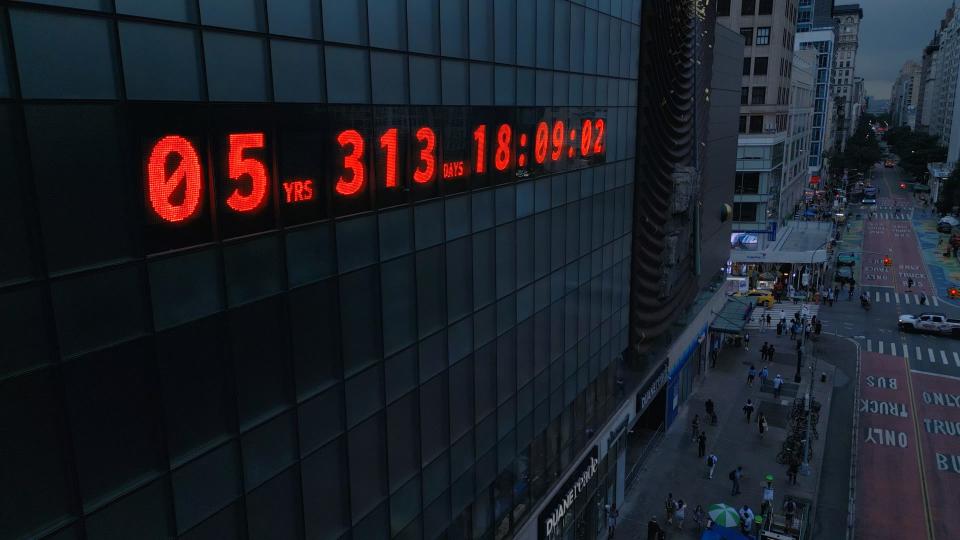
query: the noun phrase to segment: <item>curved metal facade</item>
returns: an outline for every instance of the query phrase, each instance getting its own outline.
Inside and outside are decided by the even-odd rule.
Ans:
[[[708,93],[715,6],[703,11],[705,3],[700,1],[651,0],[644,3],[641,32],[639,109],[638,118],[637,179],[635,185],[631,288],[630,353],[633,362],[650,349],[651,342],[664,334],[698,291],[696,260],[696,237],[701,141],[705,135]]]

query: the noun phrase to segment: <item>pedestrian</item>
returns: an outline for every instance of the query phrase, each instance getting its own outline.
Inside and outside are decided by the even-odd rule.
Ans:
[[[769,373],[767,366],[764,366],[759,373],[760,384],[762,389],[768,379]],[[768,349],[767,353],[770,354],[770,350]],[[772,358],[769,359],[772,360]]]
[[[822,321],[818,319],[815,324],[814,329],[815,335],[819,336],[820,334],[821,336],[822,328]]]
[[[760,350],[761,356],[761,362],[765,362],[766,361],[766,357],[769,346],[768,342],[764,342],[764,343]]]
[[[616,503],[613,503],[610,507],[608,511],[607,522],[608,530],[608,534],[607,538],[610,540],[614,538],[617,523],[617,519],[619,515],[617,508]]]
[[[772,345],[768,348],[768,357],[769,363],[773,361],[776,350],[774,345],[770,344]]]
[[[780,374],[777,374],[773,381],[774,395],[774,399],[779,399],[781,390],[782,388],[783,380]]]
[[[746,534],[750,533],[752,527],[754,516],[753,511],[747,505],[743,505],[739,512],[741,519],[741,531]]]
[[[925,306],[927,298],[924,292],[921,292],[919,298],[920,304]]]
[[[681,498],[677,502],[676,518],[677,522],[677,526],[679,530],[682,530],[683,525],[685,518],[685,514],[687,505]]]
[[[758,370],[756,368],[752,363],[748,370],[747,378],[747,382],[748,386],[752,387],[753,382]]]
[[[743,405],[743,410],[747,423],[751,422],[751,417],[753,412],[755,408],[752,400],[748,398],[744,406]]]
[[[760,438],[763,439],[765,432],[768,428],[766,417],[762,411],[758,413],[758,427]]]
[[[795,321],[790,327],[790,340],[795,340],[797,335],[797,324]]]
[[[809,340],[811,332],[811,324],[809,323],[805,323],[803,328],[804,330],[805,339]]]
[[[749,351],[749,346],[750,336],[748,332],[745,332],[743,337],[744,349],[745,351]]]
[[[715,467],[718,461],[718,457],[712,452],[707,458],[706,462],[708,470],[708,479],[712,479],[713,477]]]
[[[766,327],[770,327],[772,319],[768,312],[765,317],[766,325]]]
[[[731,495],[736,495],[741,493],[740,481],[742,477],[743,473],[742,465],[737,467],[729,473],[728,477],[732,482],[732,490]]]
[[[700,424],[699,415],[696,413],[691,423],[692,435],[692,441],[696,441],[700,433]]]
[[[718,356],[718,351],[715,347],[711,352],[710,354],[711,358],[711,368],[716,367],[716,364]]]
[[[912,278],[908,278],[908,291],[913,288],[914,281]]]
[[[676,502],[673,497],[672,493],[668,493],[668,496],[665,501],[666,521],[667,524],[673,524],[673,520],[676,509]]]
[[[784,323],[781,321],[782,322],[778,322],[776,328],[777,336],[781,336],[783,332],[784,327]]]
[[[783,507],[787,532],[793,529],[793,525],[794,515],[796,514],[797,508],[796,502],[791,498],[787,498],[784,503]]]
[[[797,477],[799,470],[799,461],[796,459],[792,459],[788,467],[788,483],[793,485],[797,485]]]
[[[762,314],[759,317],[758,333],[763,333],[765,326],[765,318]]]
[[[772,510],[772,506],[774,499],[774,490],[772,484],[772,480],[768,480],[766,485],[762,489],[762,496],[761,515],[767,516]],[[772,476],[768,476],[768,478],[772,478]]]
[[[696,524],[698,532],[704,528],[706,524],[706,519],[707,515],[699,503],[695,508],[693,512],[693,518]]]
[[[714,410],[715,405],[711,398],[708,398],[705,402],[704,407],[705,405],[705,411],[707,416],[709,417],[713,416]]]
[[[663,532],[655,516],[653,516],[648,523],[648,533],[647,540],[659,540],[660,536]]]
[[[706,437],[705,432],[700,432],[700,433],[697,439],[698,445],[698,457],[704,457],[705,453]]]

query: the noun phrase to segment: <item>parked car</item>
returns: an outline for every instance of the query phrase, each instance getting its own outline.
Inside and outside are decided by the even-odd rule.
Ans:
[[[960,225],[960,221],[952,216],[946,216],[941,218],[938,222],[937,227],[938,232],[944,233],[948,233],[952,232],[953,228]]]
[[[960,337],[960,319],[948,318],[945,314],[931,313],[925,313],[918,315],[903,315],[898,318],[898,328],[903,331],[908,332],[919,332]]]
[[[768,290],[751,290],[746,293],[737,293],[736,296],[748,297],[758,306],[769,308],[773,306],[776,301],[772,291]]]

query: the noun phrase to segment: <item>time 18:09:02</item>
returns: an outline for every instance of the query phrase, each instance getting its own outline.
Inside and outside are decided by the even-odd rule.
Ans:
[[[603,156],[605,152],[605,121],[601,118],[587,118],[570,127],[562,120],[539,121],[531,134],[518,133],[510,123],[476,125],[473,130],[469,159],[442,159],[438,154],[439,143],[436,131],[431,126],[421,126],[410,130],[410,141],[402,141],[399,128],[390,127],[375,135],[375,141],[366,140],[357,129],[343,129],[335,134],[339,172],[330,184],[335,197],[348,198],[358,196],[369,182],[376,181],[377,189],[393,190],[406,188],[412,184],[430,184],[439,178],[451,182],[471,174],[482,175],[490,168],[501,175],[514,170],[517,177],[527,176],[529,169],[563,161]],[[204,198],[204,179],[199,150],[189,138],[176,134],[169,134],[156,139],[150,147],[146,162],[146,193],[151,211],[163,222],[175,223],[187,220],[197,214]],[[241,215],[257,212],[268,203],[272,190],[266,148],[266,135],[262,132],[226,133],[226,184],[221,184],[224,209]],[[280,178],[279,200],[282,204],[293,205],[314,199],[318,188],[316,177]],[[400,142],[410,143],[410,167],[402,168]],[[374,179],[368,169],[371,165],[381,178]]]

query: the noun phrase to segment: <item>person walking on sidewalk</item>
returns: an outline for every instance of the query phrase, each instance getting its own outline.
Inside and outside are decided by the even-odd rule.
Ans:
[[[754,518],[754,514],[752,510],[747,505],[743,505],[739,512],[741,519],[741,531],[745,534],[750,534],[753,523]]]
[[[617,523],[617,519],[619,515],[617,508],[616,503],[613,503],[608,510],[607,520],[608,532],[607,540],[613,540]]]
[[[751,399],[748,398],[744,406],[743,407],[743,411],[748,424],[751,420],[752,413],[754,412],[755,407]]]
[[[706,437],[705,432],[701,431],[697,439],[698,447],[698,457],[704,457],[705,453]]]
[[[717,415],[715,411],[715,406],[713,400],[708,398],[705,403],[705,407],[706,413],[710,420],[711,425],[717,425]]]
[[[752,363],[748,369],[747,382],[748,386],[752,387],[755,378],[757,373],[756,367]]]
[[[678,530],[682,530],[683,525],[685,518],[685,514],[687,506],[685,502],[682,499],[678,499],[677,504],[676,517]]]
[[[758,421],[757,419],[759,434],[762,440],[766,431],[768,426],[766,418],[762,411],[758,413]]]
[[[730,472],[728,476],[732,483],[732,488],[731,495],[737,495],[741,493],[740,481],[742,477],[743,473],[742,465],[738,467]]]
[[[652,516],[648,524],[647,540],[659,540],[663,532],[655,516]]]
[[[769,346],[768,342],[764,342],[764,343],[760,350],[761,356],[761,362],[762,362],[766,361],[767,351],[768,353]]]
[[[668,495],[665,501],[666,523],[672,525],[673,523],[674,515],[676,511],[676,501],[673,497],[672,493],[668,493]]]
[[[783,381],[781,374],[777,374],[773,381],[774,397],[775,399],[779,399]]]
[[[788,470],[788,482],[792,485],[797,485],[797,475],[799,471],[799,460],[795,459],[792,459],[789,465]]]
[[[708,476],[707,475],[708,479],[712,479],[716,465],[718,461],[718,457],[712,452],[707,458],[706,462],[708,470],[707,472]]]
[[[769,376],[769,372],[767,366],[764,366],[759,373],[760,385],[761,383],[761,390],[767,381]],[[769,358],[770,354],[770,350],[769,347],[767,353],[768,357],[768,361],[772,361],[772,358]]]
[[[699,415],[696,413],[691,423],[692,437],[691,441],[696,441],[701,433],[700,426],[700,422]]]
[[[772,319],[769,313],[765,315],[766,327],[771,327],[771,323]]]
[[[744,332],[743,340],[744,348],[745,351],[749,351],[749,346],[750,336],[748,332]]]

